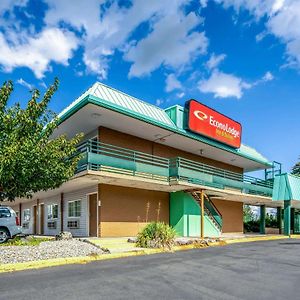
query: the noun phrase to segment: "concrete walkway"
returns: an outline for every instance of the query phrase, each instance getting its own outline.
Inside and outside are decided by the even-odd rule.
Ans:
[[[136,247],[135,243],[129,242],[128,243],[128,239],[135,239],[131,237],[122,237],[102,238],[98,238],[85,238],[90,242],[96,245],[101,247],[103,249],[107,249],[111,253],[115,254],[116,253],[121,253],[142,251],[146,249],[142,248]],[[287,238],[282,235],[258,234],[224,234],[218,239],[212,238],[212,243],[219,240],[224,241],[229,244],[234,243],[255,241],[266,240],[274,240]],[[200,239],[196,237],[180,237],[175,240],[188,243],[188,241],[195,241]]]
[[[284,235],[278,234],[269,234],[251,233],[242,234],[238,233],[230,233],[226,234],[226,233],[221,235],[220,239],[224,240],[239,239],[257,238],[266,237],[284,237]]]
[[[131,252],[143,250],[145,249],[143,248],[136,247],[135,243],[129,243],[128,241],[128,237],[118,237],[116,238],[88,238],[88,241],[102,248],[108,249],[110,253],[118,253]]]

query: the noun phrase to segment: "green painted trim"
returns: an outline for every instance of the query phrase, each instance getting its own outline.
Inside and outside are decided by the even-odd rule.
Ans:
[[[279,230],[279,234],[283,233],[282,232],[282,219],[283,221],[282,214],[283,216],[282,212],[282,208],[281,207],[277,207],[277,222]]]
[[[284,174],[276,175],[274,181],[274,185],[272,199],[274,201],[280,201],[295,200],[300,201],[300,177],[290,174],[286,173],[282,173]]]
[[[290,236],[291,232],[291,200],[287,200],[289,201],[284,201],[284,235],[289,236]]]
[[[112,103],[101,98],[96,97],[92,95],[88,95],[80,100],[73,106],[68,109],[62,114],[58,116],[59,121],[58,124],[60,124],[67,120],[70,116],[77,112],[81,108],[88,104],[92,104],[109,109],[128,116],[142,121],[146,123],[154,125],[173,132],[192,139],[202,142],[206,144],[234,154],[248,159],[263,165],[267,167],[271,167],[272,163],[267,161],[263,161],[253,157],[250,155],[236,151],[236,150],[227,146],[214,141],[202,136],[197,136],[182,129],[179,129],[174,126],[170,126],[164,123],[149,118],[120,106]]]
[[[266,207],[265,205],[261,205],[260,208],[260,232],[261,234],[265,234],[266,220]]]

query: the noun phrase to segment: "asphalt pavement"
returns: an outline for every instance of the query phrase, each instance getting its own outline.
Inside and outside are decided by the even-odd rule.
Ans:
[[[181,251],[174,253],[152,255],[126,258],[95,262],[84,265],[71,265],[35,270],[31,270],[12,273],[0,274],[0,299],[112,299],[270,299],[300,299],[300,240],[294,239],[266,241],[236,244],[220,247],[214,247],[196,250]]]

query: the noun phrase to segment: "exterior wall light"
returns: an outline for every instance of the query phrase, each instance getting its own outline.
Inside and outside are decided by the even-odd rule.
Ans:
[[[92,113],[91,116],[93,119],[96,119],[102,116],[101,115],[100,113]]]

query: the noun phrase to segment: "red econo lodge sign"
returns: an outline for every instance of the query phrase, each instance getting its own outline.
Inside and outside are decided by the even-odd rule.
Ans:
[[[206,106],[194,100],[187,101],[186,107],[188,108],[188,129],[194,132],[205,136],[223,143],[235,148],[239,148],[241,144],[241,137],[242,129],[241,124]]]

